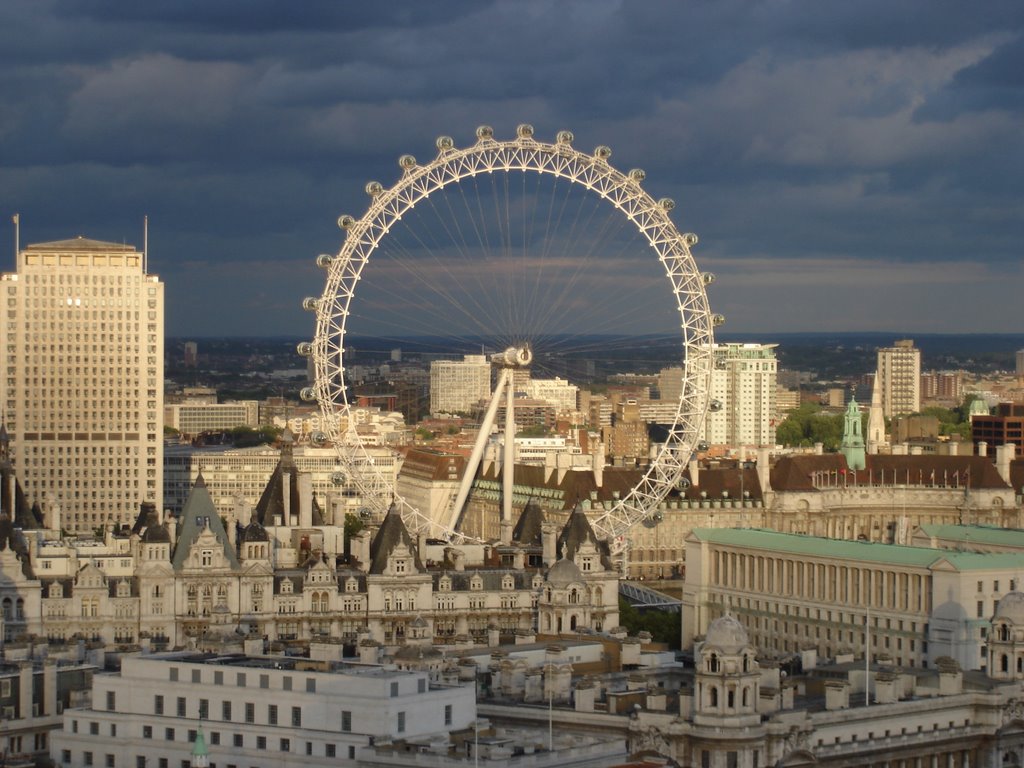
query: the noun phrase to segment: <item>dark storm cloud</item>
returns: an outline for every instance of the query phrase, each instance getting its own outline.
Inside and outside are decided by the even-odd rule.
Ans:
[[[499,137],[510,136],[519,122],[532,122],[543,140],[568,127],[583,150],[608,143],[618,168],[645,167],[651,194],[676,198],[675,222],[700,233],[699,262],[720,274],[711,301],[730,316],[730,330],[832,328],[1020,330],[1011,287],[1020,285],[1020,243],[1024,237],[1024,129],[1024,13],[1017,2],[987,3],[983,10],[960,2],[630,2],[615,0],[508,2],[281,3],[264,0],[123,3],[112,0],[10,0],[0,5],[0,197],[8,213],[22,212],[23,242],[77,234],[139,243],[142,214],[151,216],[151,266],[167,283],[170,334],[309,333],[312,322],[296,308],[303,295],[319,293],[323,275],[310,266],[313,254],[338,248],[337,214],[366,210],[365,181],[395,182],[400,153],[432,158],[434,136],[448,133],[466,145],[478,123],[493,124]]]

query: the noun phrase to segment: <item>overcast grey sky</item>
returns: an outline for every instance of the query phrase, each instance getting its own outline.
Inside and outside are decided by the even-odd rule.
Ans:
[[[578,148],[611,145],[616,168],[646,168],[648,191],[677,200],[673,218],[681,230],[699,233],[698,263],[719,276],[710,296],[714,310],[726,314],[730,331],[848,330],[1021,332],[1024,282],[1024,4],[1009,2],[624,2],[607,0],[375,2],[229,0],[5,0],[0,5],[0,191],[7,237],[0,268],[13,269],[11,214],[21,212],[22,244],[78,235],[141,244],[143,214],[150,215],[150,266],[167,284],[169,335],[312,334],[312,318],[299,308],[302,296],[320,294],[323,280],[314,255],[339,248],[338,213],[366,210],[365,181],[395,182],[399,154],[431,158],[435,136],[446,133],[466,145],[478,124],[493,124],[497,137],[513,137],[517,123],[530,122],[545,141],[564,128],[574,131]]]

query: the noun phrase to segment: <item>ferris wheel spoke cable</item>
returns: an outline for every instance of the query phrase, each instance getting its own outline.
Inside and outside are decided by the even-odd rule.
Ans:
[[[481,333],[486,333],[487,325],[480,319],[487,317],[488,311],[485,305],[480,303],[473,291],[460,299],[455,296],[450,286],[455,287],[460,285],[461,278],[449,265],[448,260],[438,256],[430,246],[413,227],[402,227],[391,242],[392,248],[385,248],[385,254],[398,266],[402,268],[445,298],[449,309],[456,309],[466,320],[475,325]],[[408,233],[421,247],[417,250],[426,254],[429,259],[412,252],[401,239],[401,233]],[[432,307],[434,315],[447,327],[451,327],[451,318],[442,313],[440,302]],[[426,265],[428,261],[436,266],[440,274],[434,274]],[[408,289],[409,283],[404,283],[403,288]],[[471,303],[471,307],[466,305],[467,301]]]

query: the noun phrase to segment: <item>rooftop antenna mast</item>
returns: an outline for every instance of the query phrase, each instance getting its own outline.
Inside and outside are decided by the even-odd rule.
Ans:
[[[17,263],[17,259],[20,249],[20,213],[16,213],[11,217],[14,225],[15,263]]]
[[[148,275],[148,215],[144,215],[144,227],[143,250],[143,273]]]

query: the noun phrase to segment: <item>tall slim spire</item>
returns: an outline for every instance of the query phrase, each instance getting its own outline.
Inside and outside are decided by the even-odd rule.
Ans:
[[[886,439],[884,418],[881,395],[879,374],[877,370],[873,381],[871,405],[869,411],[869,417],[867,429],[867,454],[877,454],[880,448],[887,443]]]

